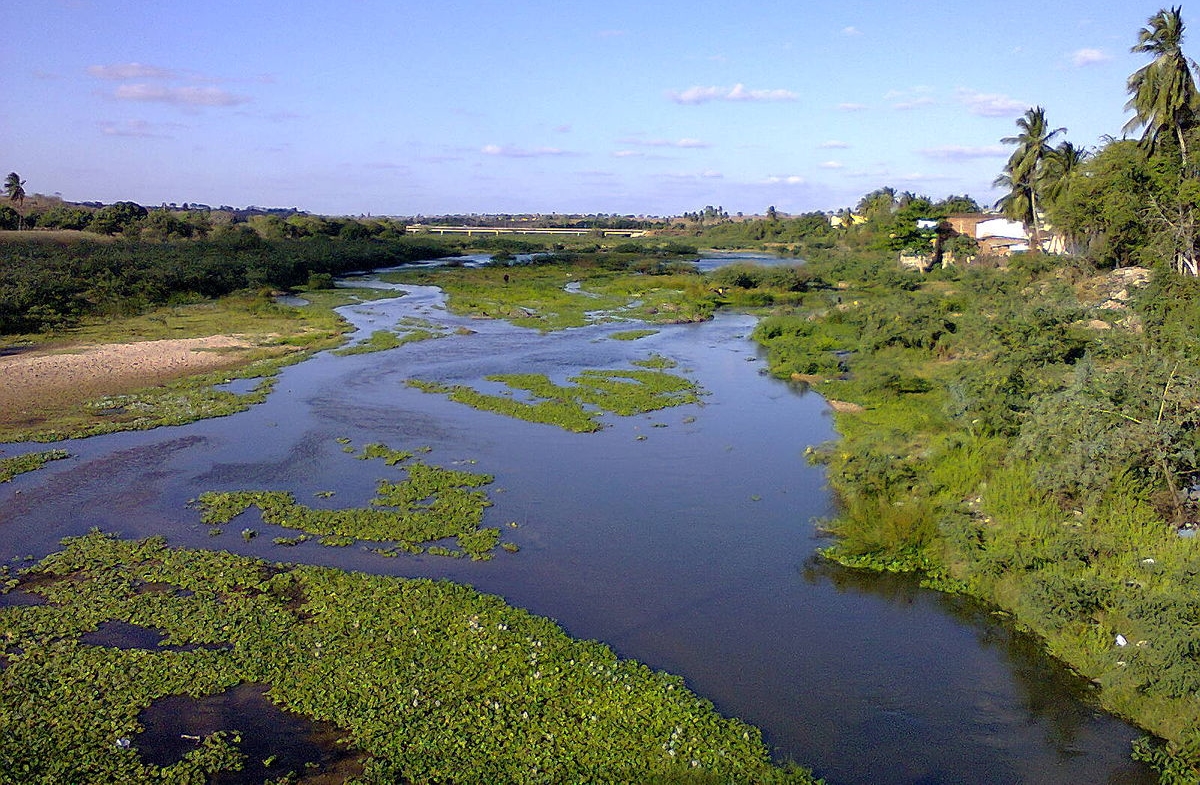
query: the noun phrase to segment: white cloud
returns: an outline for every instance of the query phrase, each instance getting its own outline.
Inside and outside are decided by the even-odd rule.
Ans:
[[[177,75],[173,70],[132,62],[131,63],[104,65],[92,65],[87,68],[88,73],[95,78],[107,80],[154,79],[175,79]]]
[[[974,114],[986,117],[1008,117],[1022,113],[1028,106],[1027,102],[1020,101],[1003,94],[983,93],[963,88],[959,88],[956,92],[956,97],[958,101],[966,106]]]
[[[923,96],[909,100],[897,102],[892,105],[892,108],[897,110],[906,111],[934,105],[938,102],[933,98],[928,96]]]
[[[641,157],[645,157],[645,153],[641,151],[631,150],[618,150],[613,153],[613,156],[618,158]]]
[[[143,83],[120,85],[111,96],[119,100],[143,102],[155,102],[181,106],[231,106],[247,103],[250,99],[244,96],[240,96],[216,87],[170,87],[151,85]]]
[[[837,109],[841,111],[854,112],[862,111],[868,109],[867,105],[859,103],[845,102],[837,105]]]
[[[826,161],[819,164],[820,168],[833,170],[840,169],[844,168],[844,164],[839,161],[833,160],[829,160],[831,161]]]
[[[100,130],[104,135],[109,136],[144,138],[171,138],[167,131],[183,127],[177,124],[170,123],[164,124],[156,124],[141,120],[128,120],[121,122],[100,122]]]
[[[515,158],[527,158],[560,156],[571,154],[561,149],[549,147],[541,147],[529,149],[510,146],[505,146],[489,144],[481,148],[481,152],[487,155]]]
[[[820,144],[819,149],[847,149],[851,146],[844,141],[836,140],[830,140]]]
[[[1071,59],[1074,66],[1081,67],[1109,61],[1111,57],[1100,49],[1090,48],[1083,48],[1074,52]]]
[[[693,86],[681,92],[671,90],[666,94],[672,101],[682,104],[699,104],[715,101],[746,102],[771,101],[792,101],[798,98],[796,93],[783,89],[748,89],[739,82],[731,88],[714,86]]]
[[[788,176],[772,176],[767,178],[766,183],[770,184],[803,185],[807,182],[804,177],[796,175],[792,175]]]
[[[843,36],[861,36],[862,32],[858,28],[854,26],[847,26],[841,31]]]
[[[708,148],[709,144],[699,139],[686,137],[677,140],[659,139],[653,138],[647,139],[636,135],[619,140],[621,144],[643,147],[668,147],[685,149],[692,148]]]
[[[1008,150],[1001,145],[993,145],[972,147],[948,145],[931,148],[922,149],[917,152],[930,159],[959,161],[983,158],[1002,158],[1008,154]]]

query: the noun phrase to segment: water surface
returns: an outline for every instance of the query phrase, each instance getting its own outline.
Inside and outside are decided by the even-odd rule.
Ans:
[[[820,541],[812,522],[834,512],[822,469],[805,464],[804,449],[834,437],[826,404],[803,387],[772,378],[748,336],[754,319],[727,313],[706,324],[669,326],[634,342],[607,338],[631,324],[596,326],[543,335],[501,322],[453,317],[434,287],[403,286],[404,297],[347,307],[343,312],[359,329],[384,329],[411,315],[448,326],[450,335],[380,353],[342,357],[326,353],[284,371],[269,401],[237,416],[146,432],[97,437],[64,445],[74,456],[0,487],[0,555],[6,558],[50,553],[60,538],[98,527],[129,537],[164,534],[170,543],[393,575],[449,577],[559,621],[573,636],[603,640],[620,654],[681,675],[721,711],[761,726],[777,756],[810,765],[831,783],[1143,783],[1153,778],[1129,760],[1129,742],[1140,732],[1095,710],[1086,686],[975,604],[921,590],[909,579],[851,573],[814,558]],[[273,546],[275,528],[239,519],[214,538],[187,502],[206,490],[281,489],[314,506],[362,506],[381,477],[395,478],[397,470],[346,455],[338,438],[398,448],[431,447],[425,461],[496,475],[485,525],[499,526],[521,550],[481,564],[428,556],[387,559],[359,547]],[[707,391],[701,403],[630,418],[604,417],[609,427],[596,434],[577,434],[474,410],[405,386],[409,378],[478,385],[491,373],[542,372],[559,381],[585,368],[623,368],[654,353],[672,358]],[[246,543],[238,533],[244,525],[256,525],[262,535]]]

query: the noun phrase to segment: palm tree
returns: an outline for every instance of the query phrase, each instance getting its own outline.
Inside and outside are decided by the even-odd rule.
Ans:
[[[1154,56],[1153,60],[1133,73],[1126,82],[1130,97],[1125,107],[1135,113],[1123,130],[1130,132],[1140,127],[1144,128],[1142,142],[1150,148],[1157,148],[1166,134],[1173,134],[1180,147],[1181,159],[1185,169],[1189,163],[1185,132],[1195,123],[1195,114],[1200,105],[1200,99],[1189,62],[1182,52],[1181,43],[1185,27],[1181,17],[1181,6],[1169,10],[1163,9],[1149,19],[1146,27],[1139,32],[1138,43],[1130,50],[1135,53],[1147,53]]]
[[[997,203],[1009,218],[1021,221],[1031,228],[1031,248],[1041,249],[1038,199],[1043,173],[1043,163],[1052,152],[1050,141],[1060,133],[1064,132],[1066,128],[1048,129],[1044,109],[1039,106],[1028,109],[1023,117],[1017,120],[1016,124],[1020,132],[1015,136],[1002,138],[1002,143],[1017,145],[1007,163],[1003,173],[992,185],[1008,188],[1010,192]]]
[[[14,172],[10,172],[5,179],[4,190],[11,202],[15,205],[23,205],[25,197],[24,185],[25,181],[20,178],[18,174]],[[18,229],[20,229],[22,219],[18,210]]]

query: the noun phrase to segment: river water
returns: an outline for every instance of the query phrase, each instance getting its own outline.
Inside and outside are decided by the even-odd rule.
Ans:
[[[607,337],[631,325],[600,325],[545,335],[497,321],[463,319],[446,313],[437,288],[404,286],[405,296],[342,309],[364,335],[413,315],[461,332],[379,353],[340,357],[325,353],[284,371],[271,398],[243,414],[179,427],[79,440],[63,445],[73,456],[0,486],[0,557],[42,557],[60,540],[97,526],[130,538],[161,533],[170,543],[393,575],[443,577],[466,583],[557,621],[576,637],[603,640],[620,654],[681,675],[720,710],[760,726],[777,757],[807,764],[832,783],[1150,783],[1155,779],[1128,755],[1138,730],[1095,710],[1087,685],[1038,652],[1037,646],[974,604],[920,589],[908,578],[859,574],[823,563],[814,554],[822,544],[812,522],[834,512],[822,469],[806,465],[804,449],[835,437],[828,409],[821,397],[767,375],[764,361],[748,338],[754,319],[727,313],[706,324],[669,326],[634,342]],[[186,503],[205,490],[285,489],[312,506],[363,506],[390,469],[346,455],[338,438],[398,448],[431,447],[426,462],[495,474],[485,525],[500,526],[521,551],[478,563],[431,556],[385,558],[360,547],[274,546],[268,525],[249,543],[240,538],[240,519],[214,538]],[[545,372],[558,382],[584,368],[624,368],[653,354],[669,356],[707,391],[701,403],[629,418],[605,415],[606,429],[594,434],[576,434],[479,411],[405,386],[409,377],[480,386],[488,373]],[[11,444],[6,456],[31,448]]]

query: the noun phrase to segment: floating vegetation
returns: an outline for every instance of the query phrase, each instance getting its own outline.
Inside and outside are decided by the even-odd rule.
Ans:
[[[387,350],[415,342],[440,338],[450,334],[447,330],[428,321],[414,317],[406,317],[397,324],[396,330],[379,330],[372,332],[371,336],[360,342],[331,352],[340,356],[370,353]]]
[[[357,457],[361,459],[382,459],[389,467],[402,464],[408,478],[398,482],[380,481],[368,508],[318,509],[299,504],[291,493],[280,491],[203,492],[194,502],[205,525],[221,527],[253,507],[258,507],[263,523],[281,526],[319,537],[320,544],[340,548],[361,540],[392,543],[406,551],[453,537],[458,550],[428,548],[426,552],[487,561],[501,539],[499,529],[480,527],[485,509],[492,504],[485,493],[476,489],[493,482],[493,476],[432,466],[415,460],[412,452],[393,450],[382,444],[368,444]],[[304,540],[297,538],[275,538],[276,544],[293,545]],[[254,536],[252,528],[241,530],[247,541]]]
[[[652,354],[649,358],[631,361],[633,365],[643,368],[662,370],[674,369],[678,364],[675,360],[658,354]]]
[[[631,341],[657,334],[660,331],[653,329],[633,329],[611,333],[609,337],[614,340]]]
[[[556,384],[543,374],[501,374],[486,376],[487,381],[502,382],[513,391],[524,391],[529,400],[518,400],[510,394],[490,395],[464,385],[448,385],[411,379],[409,385],[427,392],[445,394],[452,400],[477,408],[532,422],[552,424],[574,432],[595,432],[602,427],[598,418],[604,412],[625,416],[698,402],[699,388],[695,383],[683,377],[656,370],[586,370],[568,379],[569,385]]]
[[[17,475],[37,470],[50,461],[68,458],[70,454],[66,451],[58,449],[29,453],[23,455],[0,459],[0,482],[9,482]]]
[[[807,771],[773,767],[758,730],[736,719],[721,718],[710,704],[686,689],[681,679],[617,657],[604,644],[571,640],[555,623],[506,605],[502,600],[450,582],[374,576],[314,566],[279,565],[226,553],[168,548],[162,538],[126,542],[95,532],[65,541],[66,550],[48,557],[25,574],[21,589],[42,596],[48,603],[0,608],[0,770],[22,782],[127,783],[206,782],[218,774],[271,761],[269,774],[277,783],[324,771],[319,765],[290,773],[281,750],[251,750],[253,727],[204,729],[181,757],[156,755],[139,718],[170,696],[215,697],[242,685],[261,685],[269,701],[288,713],[333,724],[363,764],[355,782],[812,782]],[[164,638],[152,651],[83,644],[80,637],[113,620],[162,631]],[[138,592],[146,584],[168,584],[174,592]]]

